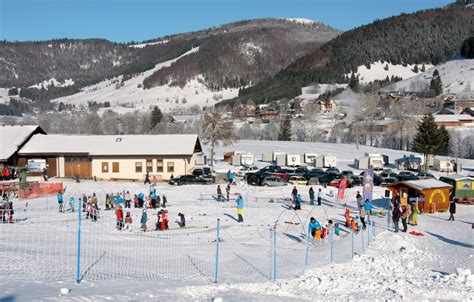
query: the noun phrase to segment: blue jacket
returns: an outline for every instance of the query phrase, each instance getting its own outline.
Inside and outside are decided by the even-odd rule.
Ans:
[[[301,194],[300,196],[299,193],[296,197],[295,201],[297,204],[301,204],[302,200]]]
[[[237,205],[237,209],[243,209],[244,205],[244,201],[242,197],[243,196],[238,196],[238,198],[236,200]]]
[[[74,197],[70,197],[69,202],[70,205],[74,205],[75,202]]]
[[[58,202],[63,203],[64,199],[63,201],[63,197],[61,193],[59,193],[58,192],[57,197]]]
[[[313,221],[315,222],[310,222],[308,227],[310,232],[317,231],[315,230],[320,230],[321,228],[321,226],[319,222],[317,221]]]
[[[140,199],[144,199],[144,194],[142,193],[140,193],[136,196]]]
[[[143,212],[141,218],[141,223],[144,224],[147,222],[147,212]]]
[[[372,208],[372,204],[369,202],[365,202],[364,205],[364,209],[366,212],[370,212]]]
[[[157,195],[156,190],[155,188],[153,191],[152,197],[154,198],[152,199],[157,199]]]

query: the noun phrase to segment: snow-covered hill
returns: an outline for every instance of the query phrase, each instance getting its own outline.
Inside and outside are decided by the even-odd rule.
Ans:
[[[423,64],[414,64],[405,66],[401,65],[396,65],[386,62],[378,61],[370,64],[370,68],[364,65],[358,66],[356,74],[359,78],[360,83],[368,83],[377,80],[384,80],[388,76],[390,79],[392,76],[396,77],[400,77],[403,79],[407,79],[417,75],[419,72],[417,73],[413,71],[416,65],[418,69],[422,68]],[[429,64],[425,64],[425,69],[431,68],[433,65]],[[350,72],[347,76],[351,76]]]
[[[457,60],[449,61],[426,70],[425,72],[391,85],[383,89],[386,91],[402,90],[409,91],[414,91],[418,92],[422,91],[426,91],[429,87],[432,76],[435,69],[439,71],[443,86],[443,92],[446,94],[454,94],[462,92],[469,92],[474,90],[474,59],[464,59],[462,60]]]
[[[231,98],[237,96],[239,89],[227,89],[219,91],[211,91],[206,85],[205,80],[201,75],[188,82],[183,88],[167,85],[154,87],[150,89],[144,89],[142,84],[144,79],[152,74],[156,71],[170,66],[174,63],[186,56],[199,51],[199,46],[174,59],[157,64],[155,67],[125,81],[121,84],[123,76],[103,81],[97,84],[85,87],[79,93],[51,100],[54,102],[60,102],[78,105],[87,105],[88,102],[105,102],[107,101],[111,103],[111,110],[123,104],[132,105],[135,109],[131,108],[125,111],[142,110],[147,110],[152,106],[157,105],[163,110],[168,111],[174,108],[179,107],[196,105],[201,106],[210,106],[223,98]],[[115,111],[120,113],[124,111],[116,108]]]

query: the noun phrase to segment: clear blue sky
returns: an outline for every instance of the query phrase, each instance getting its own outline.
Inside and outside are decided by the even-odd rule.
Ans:
[[[238,20],[268,17],[299,17],[317,20],[340,30],[347,30],[380,19],[405,12],[412,12],[423,9],[441,6],[454,1],[442,0],[0,0],[0,39],[25,41],[26,40],[43,40],[55,38],[103,38],[118,42],[141,41],[171,34],[202,29]]]

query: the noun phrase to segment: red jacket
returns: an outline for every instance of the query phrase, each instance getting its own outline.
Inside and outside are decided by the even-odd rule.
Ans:
[[[117,212],[117,220],[123,220],[123,211],[122,209],[118,209]]]

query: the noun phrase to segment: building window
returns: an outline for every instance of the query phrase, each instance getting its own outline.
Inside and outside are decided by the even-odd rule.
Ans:
[[[109,171],[109,166],[108,162],[102,162],[102,173],[108,173]]]
[[[141,173],[142,171],[142,162],[135,162],[135,172],[137,173]]]
[[[153,172],[153,167],[152,160],[147,160],[146,165],[146,171],[149,172]]]
[[[112,172],[114,173],[118,173],[119,171],[119,162],[113,162],[112,165]]]
[[[167,172],[174,172],[174,162],[168,162],[167,165]]]
[[[157,172],[163,172],[163,160],[157,160]]]

